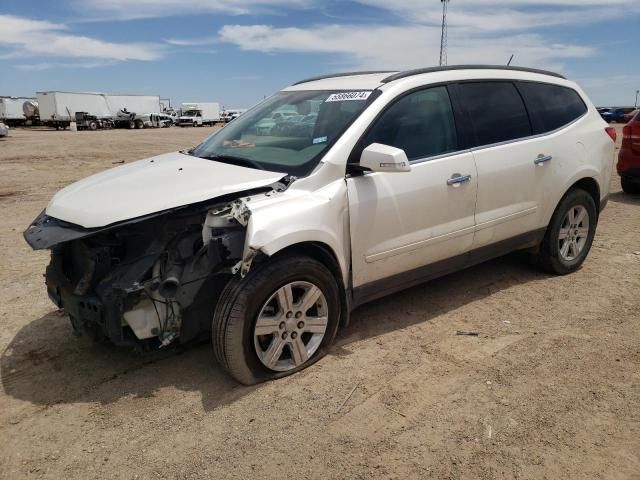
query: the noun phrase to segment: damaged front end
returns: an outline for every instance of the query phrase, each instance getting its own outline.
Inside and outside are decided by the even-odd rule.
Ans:
[[[47,291],[54,303],[68,314],[75,331],[89,332],[98,340],[108,339],[117,346],[140,346],[155,348],[165,346],[177,340],[184,343],[208,334],[214,308],[220,293],[232,275],[247,273],[255,253],[245,245],[247,223],[251,214],[245,200],[236,198],[213,204],[189,206],[104,228],[88,229],[59,220],[41,213],[23,235],[33,249],[51,249],[51,260],[45,275]]]

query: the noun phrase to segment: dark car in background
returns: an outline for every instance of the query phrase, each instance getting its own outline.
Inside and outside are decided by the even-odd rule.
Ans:
[[[625,110],[624,108],[611,108],[609,109],[598,109],[599,112],[602,118],[609,123],[619,123],[624,122]]]
[[[636,111],[635,117],[623,127],[623,135],[621,148],[619,154],[617,166],[617,171],[620,176],[623,190],[627,193],[636,194],[640,194],[640,111]]]

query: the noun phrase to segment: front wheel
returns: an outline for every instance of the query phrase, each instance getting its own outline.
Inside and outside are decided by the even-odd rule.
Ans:
[[[278,378],[300,371],[324,356],[336,333],[340,314],[340,305],[337,281],[324,265],[308,257],[291,255],[273,259],[262,265],[256,265],[246,278],[234,277],[224,289],[215,311],[212,326],[212,339],[215,355],[221,366],[236,380],[247,385]]]
[[[594,200],[586,191],[579,189],[573,189],[566,194],[559,204],[553,215],[536,259],[539,265],[545,270],[551,273],[562,275],[574,272],[582,265],[590,250],[595,235],[598,218]]]

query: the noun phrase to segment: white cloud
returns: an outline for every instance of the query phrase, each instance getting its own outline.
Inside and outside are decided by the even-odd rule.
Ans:
[[[218,37],[214,37],[204,36],[206,37],[184,39],[180,38],[172,38],[164,39],[164,42],[170,45],[177,46],[201,46],[212,45],[220,42],[219,41]]]
[[[500,1],[496,0],[467,0],[463,3],[450,3],[448,11],[448,24],[452,27],[462,27],[471,28],[481,31],[519,31],[574,24],[584,25],[622,17],[622,16],[640,12],[640,4],[635,0],[613,0],[603,5],[602,1],[583,0],[549,0],[545,1],[521,0]],[[390,2],[386,0],[357,0],[362,4],[390,11],[405,20],[433,25],[441,25],[442,11],[440,5],[434,4],[431,8],[427,8],[424,0],[405,0],[401,2]]]
[[[219,31],[222,40],[236,45],[243,50],[251,50],[271,53],[284,52],[337,54],[341,57],[336,60],[354,64],[359,68],[393,68],[401,69],[435,64],[439,53],[440,29],[435,27],[412,24],[404,26],[360,25],[326,25],[303,29],[299,28],[277,28],[265,25],[242,26],[238,25],[227,25]],[[448,59],[450,64],[479,63],[494,64],[505,64],[512,52],[516,55],[514,64],[551,68],[559,66],[557,62],[567,58],[584,57],[594,54],[594,49],[585,46],[552,42],[537,34],[519,34],[488,37],[484,35],[480,37],[463,29],[452,29],[450,34]]]
[[[581,26],[640,12],[640,2],[634,0],[554,0],[454,0],[449,7],[449,63],[478,62],[503,63],[515,52],[515,63],[536,66],[562,68],[562,59],[593,55],[596,48],[581,44],[554,43],[545,33],[548,28],[563,25]],[[411,66],[433,64],[437,57],[441,16],[440,2],[423,0],[353,0],[364,7],[373,7],[393,14],[388,24],[369,25],[321,24],[307,28],[276,28],[265,25],[228,25],[219,30],[219,39],[211,36],[166,39],[164,43],[177,47],[199,47],[216,44],[218,40],[234,44],[245,50],[274,52],[334,53],[339,63],[351,63],[361,67]],[[339,10],[340,2],[328,2],[320,0],[135,0],[75,0],[84,15],[94,15],[96,19],[128,19],[183,15],[206,14],[235,15],[277,14],[296,9],[313,9],[320,14]]]
[[[546,34],[548,28],[563,25],[585,25],[640,12],[640,3],[636,0],[611,0],[605,4],[600,0],[466,0],[449,4],[449,63],[505,63],[513,52],[516,64],[562,69],[562,59],[588,56],[595,54],[595,48],[584,44],[556,43]],[[359,4],[387,11],[393,14],[388,24],[320,24],[306,28],[293,27],[277,28],[266,25],[227,25],[219,31],[220,40],[234,44],[245,50],[272,52],[334,53],[338,63],[351,63],[358,67],[404,67],[431,64],[438,58],[441,10],[439,1],[428,5],[426,0],[354,0]],[[314,8],[320,11],[335,11],[337,2],[330,4],[317,0],[229,0],[225,1],[203,0],[144,0],[132,8],[127,0],[104,1],[100,0],[88,0],[92,8],[102,8],[125,15],[138,15],[137,10],[144,10],[150,16],[186,13],[195,11],[238,14],[255,13],[266,8],[274,9],[287,7]],[[176,46],[188,47],[208,44],[209,39],[169,39],[169,43]]]
[[[608,76],[590,77],[581,77],[576,80],[582,85],[587,88],[611,88],[613,87],[618,88],[622,86],[627,87],[627,91],[636,91],[633,89],[638,87],[638,80],[636,76],[630,75],[606,75]]]
[[[65,25],[44,21],[8,15],[0,15],[0,47],[11,49],[7,56],[46,56],[123,61],[128,60],[139,60],[148,61],[160,58],[162,54],[160,47],[141,43],[119,43],[109,42],[85,36],[79,36],[68,33],[68,29]]]
[[[584,23],[622,16],[632,9],[637,12],[640,8],[637,0],[537,0],[465,0],[452,3],[450,9],[452,26],[472,25],[483,30],[494,30],[542,27],[568,23]],[[339,10],[340,2],[329,3],[321,0],[119,0],[74,0],[78,11],[84,16],[94,20],[124,20],[198,14],[220,14],[235,15],[278,14],[288,9],[314,9],[319,12]],[[414,22],[429,22],[438,23],[440,19],[440,2],[425,0],[353,0],[357,3],[389,11]]]
[[[96,61],[90,62],[72,62],[68,63],[60,62],[43,62],[27,64],[19,64],[14,67],[18,69],[26,71],[40,71],[58,68],[71,69],[90,69],[114,65],[117,61]]]
[[[78,10],[84,14],[95,20],[131,20],[135,19],[209,13],[218,14],[243,15],[261,13],[274,13],[283,8],[302,8],[311,6],[316,2],[312,0],[134,0],[76,0]]]

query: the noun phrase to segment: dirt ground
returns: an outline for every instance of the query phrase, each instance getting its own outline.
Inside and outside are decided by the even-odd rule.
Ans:
[[[176,129],[71,133],[14,129],[10,138],[0,141],[0,478],[131,479],[269,478],[394,479],[640,479],[640,200],[621,193],[617,176],[613,179],[611,200],[601,219],[591,255],[579,273],[555,278],[532,269],[518,254],[505,257],[358,308],[348,329],[340,333],[331,354],[306,371],[286,379],[249,388],[234,384],[216,365],[209,346],[143,355],[91,344],[73,336],[69,322],[47,298],[42,277],[48,258],[47,252],[31,252],[21,233],[45,206],[53,193],[68,183],[125,161],[195,145],[213,129]],[[481,332],[478,337],[456,336],[456,330]]]

